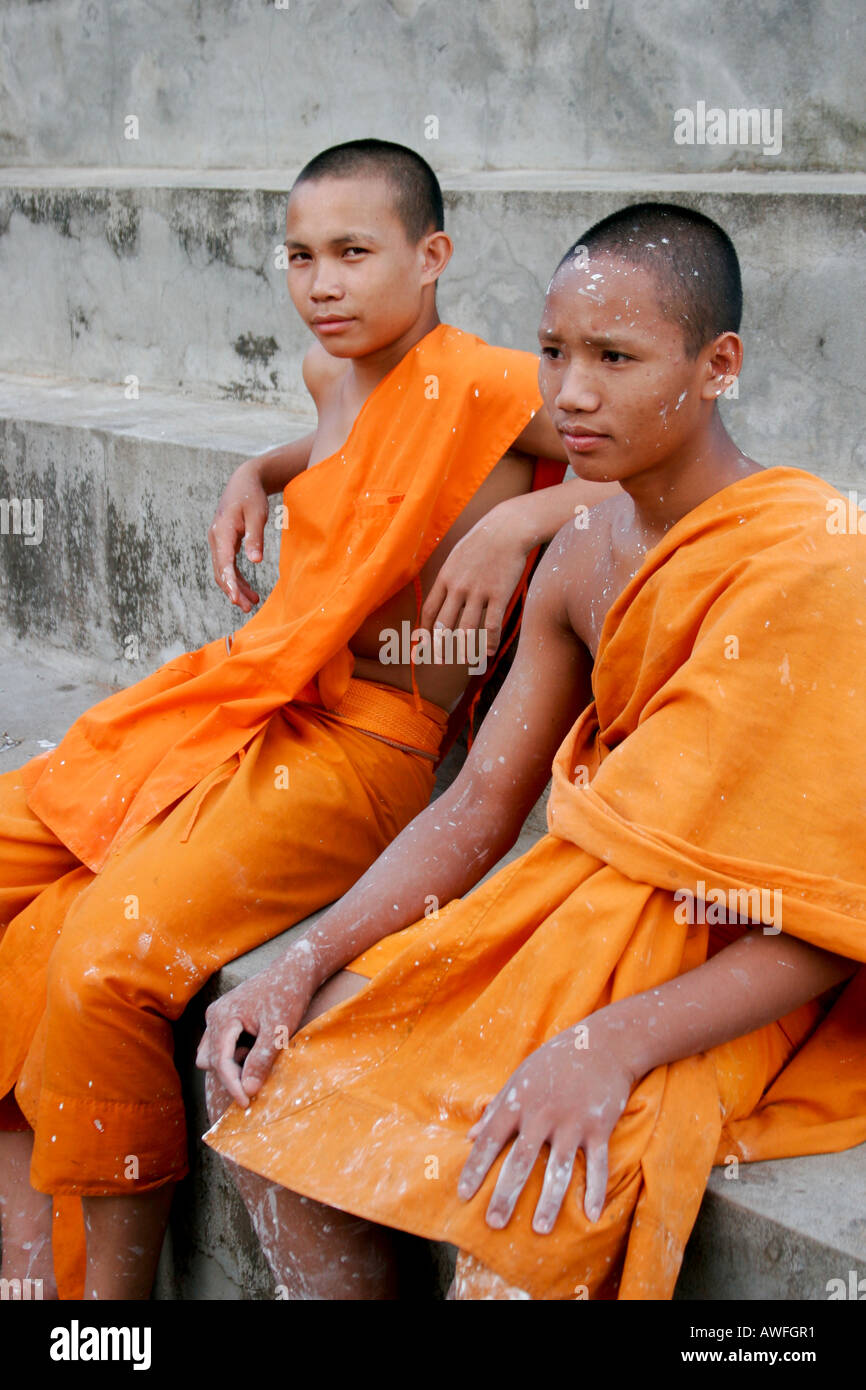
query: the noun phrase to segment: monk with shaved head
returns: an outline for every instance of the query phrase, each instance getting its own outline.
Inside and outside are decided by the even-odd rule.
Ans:
[[[587,482],[617,482],[623,491],[557,534],[533,580],[514,665],[454,785],[405,829],[364,876],[275,967],[211,1005],[199,1062],[209,1070],[213,1127],[205,1138],[230,1164],[278,1283],[290,1299],[394,1299],[402,1289],[396,1230],[458,1246],[452,1299],[670,1299],[712,1164],[845,1149],[864,1140],[866,899],[861,817],[866,751],[859,720],[866,668],[866,559],[860,538],[827,527],[837,490],[798,466],[763,469],[733,444],[716,404],[741,367],[739,268],[728,236],[705,216],[673,205],[641,204],[618,212],[581,236],[553,274],[540,320],[541,392],[576,474]],[[547,836],[476,887],[511,845],[552,770]]]
[[[418,153],[391,142],[360,139],[324,152],[302,170],[287,201],[286,242],[290,299],[313,338],[303,370],[318,416],[314,432],[241,465],[225,490],[210,535],[216,581],[246,614],[259,597],[234,564],[242,540],[249,558],[260,560],[270,493],[282,493],[279,580],[268,598],[238,631],[178,657],[84,713],[55,749],[0,777],[0,1218],[4,1278],[41,1278],[47,1295],[147,1299],[175,1185],[187,1170],[187,1137],[180,1083],[173,1061],[172,1025],[215,970],[343,894],[430,798],[435,769],[490,673],[504,623],[516,624],[533,559],[573,510],[615,490],[562,480],[567,456],[540,399],[535,355],[496,348],[439,320],[435,289],[451,255],[436,175]],[[432,644],[436,619],[453,642]]]

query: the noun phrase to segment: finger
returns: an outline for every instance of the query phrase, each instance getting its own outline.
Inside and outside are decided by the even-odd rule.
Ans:
[[[236,575],[239,588],[239,605],[246,611],[259,602],[259,595],[249,584],[241,572],[236,569]]]
[[[240,534],[237,526],[231,526],[227,519],[214,523],[210,531],[211,550],[214,574],[218,584],[234,601],[238,577],[235,565],[235,559],[240,541]]]
[[[473,1147],[458,1180],[458,1196],[467,1200],[475,1194],[502,1148],[517,1131],[517,1112],[510,1110],[499,1104],[500,1093],[487,1106],[481,1120],[476,1123],[468,1133],[474,1140]]]
[[[542,1189],[532,1222],[533,1231],[540,1234],[549,1233],[559,1215],[572,1176],[579,1140],[576,1134],[570,1138],[557,1136],[551,1146]]]
[[[467,1200],[474,1196],[487,1174],[490,1168],[507,1140],[498,1136],[489,1135],[475,1140],[472,1151],[462,1170],[458,1181],[457,1194],[460,1199]]]
[[[502,1092],[500,1092],[486,1105],[482,1114],[467,1132],[466,1138],[473,1141],[482,1131],[489,1121],[495,1115]]]
[[[216,1039],[212,1050],[216,1061],[215,1069],[219,1078],[233,1100],[244,1108],[249,1104],[249,1098],[241,1083],[241,1069],[234,1056],[238,1039],[244,1030],[244,1025],[240,1019],[232,1018],[222,1025],[222,1034]]]
[[[419,619],[420,626],[430,629],[437,617],[440,609],[447,596],[447,587],[443,580],[440,572],[424,602]]]
[[[449,590],[439,608],[438,612],[434,617],[435,624],[453,631],[458,625],[464,605],[466,596],[462,590]]]
[[[486,596],[473,594],[468,598],[460,617],[460,627],[467,631],[480,629],[483,625],[483,613],[486,600]]]
[[[495,1228],[504,1227],[510,1219],[518,1199],[533,1168],[545,1139],[540,1132],[537,1137],[521,1132],[515,1142],[502,1167],[487,1209],[486,1218],[487,1224]]]
[[[243,540],[245,554],[250,561],[256,563],[262,560],[264,541],[264,528],[267,512],[262,512],[257,509],[255,513],[246,516],[246,528]]]
[[[246,1093],[251,1096],[256,1094],[271,1071],[277,1050],[273,1035],[269,1039],[263,1029],[259,1034],[243,1065],[241,1076],[241,1082]]]
[[[206,1027],[197,1049],[195,1061],[196,1067],[203,1070],[208,1070],[210,1066],[210,1029]]]
[[[488,599],[485,616],[484,624],[487,635],[487,649],[490,654],[495,653],[501,641],[504,618],[508,600],[496,595],[491,595]]]
[[[215,567],[215,573],[218,585],[230,598],[234,602],[238,602],[238,585],[240,577],[233,562],[222,566],[218,571]]]
[[[603,1209],[608,1179],[608,1138],[601,1140],[591,1140],[583,1145],[586,1159],[586,1186],[584,1208],[588,1220],[595,1223],[600,1217]]]

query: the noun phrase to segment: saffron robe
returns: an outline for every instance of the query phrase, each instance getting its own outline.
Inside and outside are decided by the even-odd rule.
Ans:
[[[169,661],[147,678],[97,704],[76,720],[57,748],[44,756],[45,763],[27,804],[87,866],[96,871],[144,825],[245,745],[281,706],[298,697],[334,709],[347,690],[354,662],[347,643],[366,617],[413,579],[489,473],[542,404],[537,385],[537,359],[529,353],[491,347],[475,336],[441,323],[414,346],[376,387],[363,406],[342,449],[291,479],[283,494],[287,526],[282,530],[278,582],[262,606],[234,636],[228,653],[223,637]]]
[[[496,348],[444,324],[419,342],[371,393],[342,449],[291,480],[283,494],[289,525],[282,531],[279,582],[259,611],[235,634],[229,654],[222,638],[172,660],[145,679],[93,706],[74,723],[58,746],[0,781],[0,1128],[35,1128],[33,1184],[54,1194],[121,1193],[155,1187],[186,1172],[185,1125],[169,1022],[221,964],[275,935],[347,889],[429,797],[446,718],[435,706],[374,682],[353,680],[348,641],[363,619],[414,577],[496,463],[541,405],[534,355]],[[81,1287],[80,1203],[61,1200],[71,1239],[54,1242],[62,1292]],[[561,481],[565,465],[538,461],[535,484]]]
[[[388,939],[369,985],[301,1030],[245,1113],[233,1105],[205,1138],[218,1152],[289,1189],[379,1222],[457,1245],[511,1285],[537,1298],[670,1298],[711,1167],[733,1153],[745,1161],[843,1149],[866,1140],[866,973],[860,970],[840,994],[711,1051],[656,1068],[638,1083],[611,1138],[608,1192],[600,1221],[588,1223],[583,1211],[585,1165],[581,1153],[554,1232],[541,1236],[530,1229],[548,1151],[538,1159],[507,1228],[488,1228],[483,1215],[509,1145],[469,1203],[457,1201],[457,1179],[470,1150],[465,1134],[519,1064],[549,1038],[617,999],[650,989],[706,960],[709,930],[699,911],[690,926],[675,893],[756,889],[781,893],[782,929],[817,946],[866,962],[866,870],[862,847],[866,752],[861,725],[866,687],[866,551],[857,535],[830,535],[826,523],[836,489],[803,471],[777,467],[745,478],[709,498],[674,525],[610,607],[593,672],[593,698],[555,754],[547,836],[465,898]],[[780,1028],[793,1044],[779,1051]],[[363,955],[349,968],[365,973]]]

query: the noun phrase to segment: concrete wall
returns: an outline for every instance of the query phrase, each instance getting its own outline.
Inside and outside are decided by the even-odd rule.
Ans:
[[[731,0],[721,9],[687,0],[577,0],[488,0],[341,0],[340,5],[312,0],[51,0],[6,0],[0,20],[0,156],[4,164],[226,167],[296,167],[325,145],[366,133],[427,147],[441,171],[514,168],[683,170],[743,168],[846,169],[858,168],[865,140],[862,95],[862,8],[858,0]],[[757,149],[673,144],[674,112],[703,100],[722,109],[758,106],[783,111],[783,149],[776,157]],[[425,140],[425,122],[431,114],[439,120],[438,141]],[[138,140],[123,138],[128,115],[139,118]]]
[[[284,272],[275,268],[273,252],[283,238],[285,194],[248,189],[145,186],[137,178],[124,187],[0,187],[0,369],[120,382],[134,374],[143,392],[158,386],[217,397],[276,402],[297,413],[309,410],[299,370],[309,336],[288,300]],[[727,226],[744,265],[746,361],[737,400],[723,406],[739,444],[765,464],[793,463],[814,469],[835,481],[866,486],[866,442],[862,422],[861,346],[866,307],[866,188],[863,195],[766,191],[702,193],[675,190],[664,195],[704,210]],[[636,181],[630,191],[464,188],[449,193],[447,215],[457,252],[442,281],[439,306],[443,317],[492,341],[533,350],[546,281],[563,251],[591,222],[626,202],[655,192]]]

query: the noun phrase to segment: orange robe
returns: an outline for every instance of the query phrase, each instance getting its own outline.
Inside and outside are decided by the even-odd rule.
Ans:
[[[85,864],[96,871],[144,825],[247,743],[279,708],[293,699],[311,700],[333,709],[347,690],[354,663],[348,642],[366,617],[413,579],[492,469],[542,404],[537,385],[537,359],[529,353],[491,347],[475,336],[441,323],[416,344],[378,385],[365,402],[342,449],[294,477],[285,489],[278,583],[258,612],[233,636],[230,654],[222,637],[168,662],[147,678],[95,705],[75,722],[57,749],[48,755],[27,804]]]
[[[287,484],[278,584],[261,608],[234,637],[229,654],[223,638],[172,660],[151,675],[94,706],[76,721],[56,748],[0,779],[0,1128],[34,1128],[33,1186],[48,1193],[82,1195],[145,1191],[184,1174],[187,1164],[183,1103],[172,1059],[172,1022],[218,967],[282,931],[346,890],[428,800],[448,715],[429,702],[379,683],[353,679],[348,640],[366,616],[413,579],[465,505],[540,405],[533,355],[490,347],[471,335],[441,324],[412,349],[368,397],[343,448]]]
[[[566,737],[555,758],[546,837],[461,901],[383,941],[349,967],[374,978],[360,993],[301,1030],[246,1113],[233,1106],[205,1138],[219,1153],[293,1190],[359,1215],[457,1246],[513,1287],[537,1298],[670,1298],[711,1167],[733,1153],[744,1161],[839,1150],[866,1140],[866,972],[860,971],[841,992],[728,1044],[652,1071],[638,1083],[612,1136],[606,1205],[598,1223],[583,1214],[583,1156],[552,1234],[536,1235],[530,1225],[541,1187],[546,1150],[536,1165],[507,1228],[492,1230],[483,1218],[504,1154],[471,1202],[457,1201],[456,1182],[469,1151],[466,1132],[523,1059],[551,1037],[610,1002],[651,988],[695,966],[745,928],[713,924],[721,894],[763,889],[787,932],[823,948],[866,962],[866,867],[861,843],[866,763],[862,721],[866,683],[866,550],[860,537],[827,532],[828,504],[839,499],[831,486],[797,469],[773,468],[723,489],[674,525],[608,611],[593,674],[593,700]],[[708,902],[690,913],[688,893]]]

